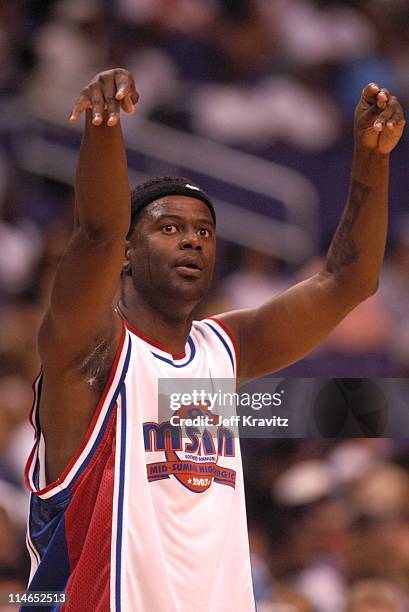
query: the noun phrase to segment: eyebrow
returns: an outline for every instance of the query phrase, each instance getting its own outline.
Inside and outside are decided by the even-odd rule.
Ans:
[[[156,222],[161,221],[165,219],[174,219],[180,221],[185,221],[184,217],[181,216],[174,213],[161,213],[155,220]],[[199,218],[198,220],[197,218],[197,223],[210,225],[210,226],[214,227],[214,223],[212,219],[204,218]]]

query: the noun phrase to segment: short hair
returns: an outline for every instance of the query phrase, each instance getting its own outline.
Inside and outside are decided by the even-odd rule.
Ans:
[[[213,222],[216,223],[216,217],[213,205],[207,194],[191,181],[183,177],[173,176],[162,176],[149,179],[135,186],[131,191],[131,218],[130,225],[127,236],[127,240],[131,236],[139,219],[142,210],[149,204],[155,200],[168,195],[184,195],[196,198],[204,202],[208,207],[212,216]]]

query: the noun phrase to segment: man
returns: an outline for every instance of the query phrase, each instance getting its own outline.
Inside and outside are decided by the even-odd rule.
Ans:
[[[138,98],[132,76],[122,68],[99,73],[81,93],[70,118],[73,123],[85,111],[86,122],[76,176],[75,229],[56,276],[50,302],[38,337],[43,369],[35,384],[36,398],[31,419],[38,435],[27,466],[27,484],[33,493],[27,541],[32,563],[30,590],[67,591],[67,610],[133,610],[147,612],[246,612],[254,610],[247,539],[243,483],[239,445],[226,428],[219,428],[215,440],[205,428],[187,431],[158,424],[158,378],[199,378],[260,377],[301,358],[322,340],[352,308],[375,291],[386,241],[388,157],[403,132],[404,121],[400,104],[388,91],[372,84],[365,87],[356,112],[354,161],[348,202],[329,252],[323,271],[258,308],[222,314],[216,319],[193,322],[193,312],[210,287],[215,254],[215,215],[210,200],[195,184],[176,178],[163,178],[138,187],[132,195],[132,220],[125,153],[120,126],[120,110],[131,113]]]

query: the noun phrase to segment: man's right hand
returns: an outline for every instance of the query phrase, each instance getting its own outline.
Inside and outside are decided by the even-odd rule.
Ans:
[[[130,114],[134,112],[135,106],[139,99],[139,95],[135,88],[134,80],[131,74],[126,70],[121,68],[118,68],[98,73],[82,91],[73,108],[69,119],[71,123],[75,123],[83,111],[90,109],[92,116],[92,125],[99,126],[105,123],[109,128],[117,125],[119,121],[120,109]]]

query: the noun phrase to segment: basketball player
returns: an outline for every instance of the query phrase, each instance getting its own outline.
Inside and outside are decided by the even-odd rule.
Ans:
[[[37,437],[27,465],[26,480],[32,492],[27,542],[32,564],[29,590],[66,591],[68,611],[191,612],[248,612],[254,610],[239,442],[227,428],[219,427],[214,438],[207,430],[191,428],[188,432],[158,421],[158,378],[255,378],[277,370],[303,357],[325,338],[350,310],[375,292],[385,246],[389,154],[400,139],[404,125],[403,112],[396,98],[373,83],[365,87],[356,109],[354,162],[348,200],[323,271],[256,309],[225,313],[213,319],[194,321],[194,311],[210,287],[215,256],[215,212],[207,195],[190,181],[172,177],[157,179],[129,192],[125,152],[120,125],[120,111],[132,113],[138,97],[132,76],[122,68],[99,73],[82,91],[69,119],[75,123],[83,112],[86,116],[76,178],[75,228],[56,276],[49,305],[38,337],[43,369],[35,384],[35,400],[31,418]]]

